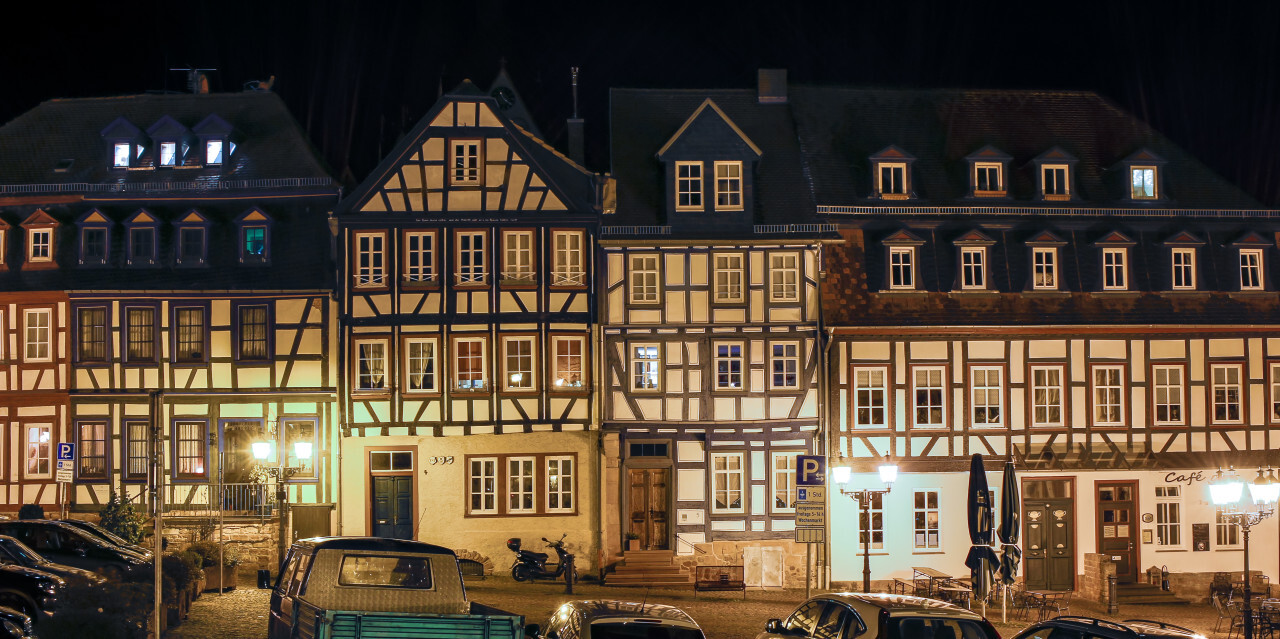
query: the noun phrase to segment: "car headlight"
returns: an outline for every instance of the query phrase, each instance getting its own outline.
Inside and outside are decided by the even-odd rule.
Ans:
[[[51,581],[41,581],[38,586],[40,590],[50,595],[55,595],[59,589],[58,583]]]

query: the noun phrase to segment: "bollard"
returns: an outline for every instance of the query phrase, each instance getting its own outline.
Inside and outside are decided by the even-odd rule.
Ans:
[[[1171,587],[1169,577],[1169,573],[1167,567],[1167,565],[1163,565],[1161,569],[1161,589],[1164,591],[1170,591]]]
[[[565,594],[573,594],[573,587],[576,575],[576,568],[574,562],[574,555],[568,554],[565,558],[564,563],[566,564],[563,568],[565,583]]]
[[[1107,614],[1118,614],[1117,589],[1117,579],[1116,575],[1112,574],[1107,577],[1108,584],[1107,603]]]
[[[257,572],[257,587],[260,589],[269,589],[272,587],[269,569],[259,569]]]

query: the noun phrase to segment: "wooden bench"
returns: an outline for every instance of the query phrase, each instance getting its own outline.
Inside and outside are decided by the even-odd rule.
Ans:
[[[695,574],[694,589],[696,598],[698,592],[705,591],[741,591],[745,600],[746,588],[744,566],[738,565],[728,566],[695,566]]]

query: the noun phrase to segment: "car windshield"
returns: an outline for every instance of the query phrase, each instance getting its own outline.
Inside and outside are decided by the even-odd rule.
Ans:
[[[45,563],[49,561],[21,542],[15,539],[0,540],[0,544],[3,544],[5,551],[19,559],[25,565]]]
[[[591,625],[591,639],[704,639],[703,633],[699,629],[653,623],[639,622],[618,622],[598,622]]]
[[[970,620],[929,617],[906,617],[892,617],[889,622],[888,639],[996,639],[996,635],[990,633],[983,624]]]
[[[100,526],[85,521],[81,528],[86,530],[113,543],[114,545],[126,547],[131,546],[129,542],[108,530]]]

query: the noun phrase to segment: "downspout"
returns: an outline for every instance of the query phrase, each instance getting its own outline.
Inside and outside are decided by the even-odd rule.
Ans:
[[[604,475],[606,466],[604,462],[605,448],[603,423],[604,419],[603,402],[604,357],[603,334],[600,327],[601,318],[597,315],[591,318],[591,342],[593,346],[593,370],[597,373],[591,376],[593,391],[592,421],[596,426],[597,432],[596,439],[597,449],[593,461],[598,490],[592,505],[592,519],[596,528],[593,543],[593,548],[598,578],[602,584],[605,572],[605,536],[607,527],[604,518],[605,509],[602,504],[607,490]],[[597,226],[593,255],[592,284],[597,296],[595,303],[590,304],[590,313],[597,314],[600,301],[604,299],[602,288],[607,279],[598,277],[605,263],[599,245],[599,226]]]
[[[336,460],[330,461],[328,470],[336,476],[336,492],[334,501],[336,505],[336,535],[340,536],[344,534],[344,519],[343,476],[342,469],[345,416],[344,377],[346,357],[343,339],[344,324],[341,320],[344,309],[345,294],[343,289],[341,244],[340,239],[342,230],[338,219],[331,210],[328,219],[331,236],[331,246],[330,255],[335,259],[332,269],[334,280],[332,299],[335,307],[331,341],[336,341],[336,348],[331,349],[337,352],[338,365],[335,377],[335,395],[336,413],[330,424],[336,437],[330,441],[336,441]],[[341,188],[337,197],[341,202]]]
[[[816,340],[818,385],[817,407],[819,420],[819,433],[816,454],[826,455],[829,448],[828,443],[829,434],[828,427],[830,420],[827,413],[828,403],[827,399],[828,385],[827,380],[829,373],[827,366],[829,350],[833,341],[825,336],[826,329],[823,316],[824,311],[822,290],[825,278],[824,245],[820,240],[817,245],[817,328],[815,336]],[[829,494],[826,508],[828,521],[824,534],[821,558],[824,567],[818,574],[819,583],[817,588],[826,589],[830,581],[830,522],[831,502]]]

